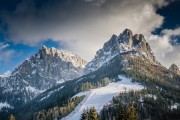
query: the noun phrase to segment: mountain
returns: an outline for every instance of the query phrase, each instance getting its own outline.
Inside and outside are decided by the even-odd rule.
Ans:
[[[179,93],[180,89],[180,76],[163,66],[158,62],[153,54],[149,45],[142,34],[132,34],[131,30],[125,29],[119,36],[113,35],[111,39],[104,44],[103,48],[98,51],[94,59],[86,65],[85,70],[86,74],[72,81],[68,81],[51,88],[39,95],[34,99],[25,104],[20,107],[16,108],[15,110],[19,119],[28,119],[33,116],[37,119],[41,116],[45,117],[44,119],[54,115],[53,119],[57,118],[61,119],[65,115],[68,113],[61,113],[56,111],[63,108],[62,107],[66,103],[72,99],[69,99],[75,95],[85,95],[85,100],[84,104],[88,102],[88,100],[94,99],[98,100],[102,99],[107,102],[104,98],[99,98],[98,95],[107,96],[110,100],[110,96],[106,92],[106,86],[101,92],[103,93],[98,93],[98,89],[91,91],[91,99],[89,99],[88,94],[84,94],[83,89],[88,88],[87,90],[100,87],[107,85],[103,81],[108,79],[109,82],[118,82],[111,84],[116,84],[107,92],[113,93],[117,86],[126,86],[126,83],[128,82],[133,85],[132,80],[133,81],[137,82],[143,86],[145,93],[138,95],[144,97],[142,96],[152,95],[166,102],[166,100],[171,100],[171,102],[167,103],[168,107],[175,103],[179,103],[179,99],[180,95]],[[119,76],[125,76],[124,83],[118,83],[119,79]],[[96,106],[96,103],[91,101],[89,105],[92,106]],[[74,115],[76,111],[72,111],[70,115]],[[132,81],[125,81],[126,78],[131,79]],[[128,85],[129,89],[134,87]],[[102,104],[97,103],[101,105],[105,105],[104,101]],[[124,89],[120,87],[118,90]],[[95,98],[97,94],[98,99]],[[136,103],[140,103],[137,100]],[[23,108],[25,111],[21,111]],[[80,111],[77,112],[79,115]],[[83,106],[88,106],[87,104]],[[172,95],[175,94],[176,96]],[[161,105],[158,106],[162,107]]]
[[[126,53],[127,53],[132,56],[138,56],[143,58],[141,59],[148,59],[147,62],[149,62],[155,65],[160,65],[160,64],[156,59],[151,50],[150,46],[142,34],[137,34],[133,35],[132,31],[129,29],[125,29],[119,36],[113,35],[110,40],[105,43],[103,47],[103,48],[98,51],[97,52],[95,57],[92,61],[88,63],[85,69],[86,72],[88,73],[96,70],[102,66],[108,64],[108,62],[116,56],[118,55],[122,55]]]
[[[72,115],[73,117],[77,112],[79,117],[82,110],[74,107],[84,108],[82,107],[85,106],[91,107],[94,106],[99,111],[104,110],[103,107],[105,104],[105,111],[110,110],[110,111],[104,113],[104,115],[112,115],[111,118],[115,117],[118,110],[118,106],[122,105],[132,106],[132,104],[137,107],[138,113],[142,119],[159,119],[168,112],[172,112],[172,116],[176,116],[177,111],[172,111],[173,105],[179,106],[180,102],[180,76],[174,71],[176,67],[171,67],[174,69],[168,69],[162,65],[156,59],[152,51],[150,46],[142,34],[137,34],[133,35],[132,30],[126,29],[118,36],[114,35],[104,44],[103,48],[97,51],[96,55],[92,61],[86,64],[81,65],[82,62],[77,62],[79,67],[74,67],[77,69],[81,68],[82,72],[81,76],[76,78],[72,80],[68,80],[60,84],[51,87],[45,91],[43,91],[27,102],[16,107],[9,112],[16,114],[15,115],[18,120],[43,119],[61,119],[69,114],[69,116],[73,119]],[[52,65],[52,60],[56,59],[56,52],[50,52],[54,50],[44,47],[40,51],[40,55],[38,51],[38,58],[45,59],[45,63],[50,60],[47,64],[40,64],[39,67],[45,68],[51,63]],[[80,94],[82,98],[78,98],[73,103],[73,96],[80,96]],[[47,75],[46,78],[50,79],[48,72],[44,74],[39,71],[43,76]],[[139,86],[137,91],[130,92],[129,90],[135,90],[136,86],[133,85]],[[62,67],[66,62],[59,65]],[[45,57],[41,57],[45,52]],[[105,118],[110,118],[109,116],[105,116]],[[48,49],[46,53],[44,49]],[[41,86],[45,86],[43,82]],[[54,69],[53,65],[51,69]],[[82,101],[79,105],[79,103],[82,99]],[[13,72],[12,75],[15,73],[17,72]],[[75,62],[71,62],[72,64]],[[76,120],[79,118],[75,118]],[[112,96],[117,95],[114,97]]]
[[[169,68],[170,71],[180,75],[180,71],[177,65],[176,64],[172,64]]]
[[[1,87],[0,95],[4,97],[0,97],[0,101],[6,102],[12,105],[13,106],[25,103],[30,100],[31,100],[44,91],[66,81],[72,80],[83,75],[83,69],[87,62],[81,58],[79,56],[69,52],[61,50],[58,50],[54,48],[48,48],[44,45],[39,51],[38,53],[30,57],[30,58],[26,60],[13,71],[10,77],[6,77],[1,79],[0,84],[0,89]]]

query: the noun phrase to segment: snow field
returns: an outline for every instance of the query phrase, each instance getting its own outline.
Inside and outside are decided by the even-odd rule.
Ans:
[[[85,95],[85,97],[79,104],[75,109],[74,111],[73,111],[67,116],[61,119],[64,120],[80,120],[81,115],[84,109],[90,108],[94,106],[96,108],[97,112],[100,112],[104,105],[106,105],[110,103],[113,97],[114,96],[118,95],[118,94],[126,91],[127,92],[131,90],[135,90],[135,91],[143,89],[143,86],[140,85],[136,83],[132,83],[130,79],[123,76],[119,75],[118,78],[122,80],[118,82],[116,82],[110,83],[110,84],[104,87],[99,88],[95,89],[91,89],[90,91],[82,92],[78,93],[73,97]]]

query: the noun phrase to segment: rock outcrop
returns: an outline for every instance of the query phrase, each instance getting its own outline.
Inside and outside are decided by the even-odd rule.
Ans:
[[[170,71],[180,75],[180,71],[177,65],[176,64],[172,64],[169,68],[169,72]]]

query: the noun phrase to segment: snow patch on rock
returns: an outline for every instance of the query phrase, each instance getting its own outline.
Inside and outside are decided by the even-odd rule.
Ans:
[[[0,102],[0,110],[3,108],[14,108],[6,102],[2,103],[4,102]]]

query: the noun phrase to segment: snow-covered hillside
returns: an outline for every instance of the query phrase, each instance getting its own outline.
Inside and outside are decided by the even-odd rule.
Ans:
[[[89,108],[94,106],[99,113],[103,106],[110,103],[113,97],[114,96],[118,95],[118,94],[126,91],[127,93],[130,90],[139,90],[143,89],[143,86],[136,83],[132,83],[130,79],[123,76],[119,75],[118,78],[122,80],[118,82],[116,82],[110,83],[110,84],[104,87],[99,88],[90,90],[91,91],[82,92],[75,95],[74,97],[76,96],[80,96],[84,95],[86,96],[80,104],[76,107],[74,111],[73,111],[67,116],[62,119],[63,120],[80,120],[80,117],[84,109]]]

